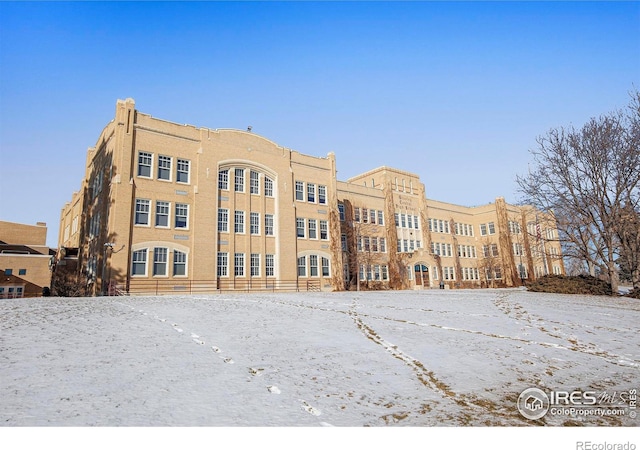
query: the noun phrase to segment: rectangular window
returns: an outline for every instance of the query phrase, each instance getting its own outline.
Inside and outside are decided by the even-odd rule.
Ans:
[[[481,224],[480,227],[480,232],[482,236],[488,235],[487,234],[487,225],[485,224]]]
[[[341,221],[345,221],[345,211],[344,204],[338,204],[339,216],[339,220]]]
[[[371,240],[371,247],[373,252],[378,252],[378,238],[376,237],[372,237]]]
[[[372,224],[376,224],[376,210],[372,210],[374,209],[370,210],[370,220]]]
[[[188,228],[188,204],[176,203],[175,208],[175,228],[179,228],[184,229]]]
[[[186,276],[186,260],[187,256],[186,253],[176,250],[174,250],[173,267],[173,276]]]
[[[133,252],[132,265],[132,275],[142,276],[146,275],[147,251],[147,249],[138,250]]]
[[[224,208],[219,208],[218,211],[218,231],[221,232],[228,232],[228,209]]]
[[[362,222],[364,223],[368,223],[369,221],[368,209],[367,208],[363,208],[362,211]]]
[[[308,238],[311,239],[317,239],[317,221],[314,219],[308,219]]]
[[[135,224],[140,225],[149,225],[150,200],[140,199],[136,199],[135,220]]]
[[[267,177],[264,177],[264,190],[265,196],[269,197],[273,197],[274,196],[273,191],[273,180]]]
[[[371,248],[370,243],[370,238],[368,237],[364,237],[364,251],[366,252],[370,252]]]
[[[154,250],[154,255],[153,276],[163,276],[167,275],[167,256],[168,252],[167,248],[159,248],[157,246]]]
[[[244,169],[235,168],[234,187],[234,191],[237,192],[244,192]]]
[[[307,201],[313,203],[315,202],[315,184],[311,183],[307,183]]]
[[[235,253],[234,258],[234,275],[240,277],[244,276],[244,264],[245,254],[243,253]]]
[[[295,197],[297,201],[304,201],[304,183],[301,181],[296,181],[295,184]]]
[[[238,211],[236,210],[234,214],[234,232],[237,233],[244,233],[245,231],[245,218],[244,211]]]
[[[273,276],[275,276],[275,272],[274,267],[275,267],[274,260],[274,255],[272,254],[266,254],[265,259],[265,271],[266,271],[265,275],[268,277]]]
[[[498,248],[497,244],[491,244],[491,248],[492,254],[493,256],[497,256],[499,255]]]
[[[170,203],[165,201],[156,201],[156,216],[155,227],[169,227],[169,213]]]
[[[347,236],[346,234],[342,234],[341,237],[341,245],[342,251],[347,251]]]
[[[318,185],[318,203],[321,204],[326,204],[327,202],[326,190],[326,186],[320,185]]]
[[[382,210],[378,210],[377,214],[378,216],[378,225],[384,225],[384,221],[383,212]]]
[[[19,275],[26,275],[27,273],[27,269],[19,269],[18,274]]]
[[[406,218],[405,214],[400,214],[401,223],[401,227],[404,228],[406,228]]]
[[[159,155],[158,158],[158,173],[157,178],[160,180],[171,180],[171,157]]]
[[[152,154],[147,152],[138,152],[138,176],[143,177],[151,178],[152,158]]]
[[[489,232],[490,235],[495,234],[495,226],[493,222],[489,222],[488,224],[488,228]]]
[[[228,275],[228,253],[224,252],[218,252],[217,257],[217,276],[220,277],[227,277]]]
[[[325,220],[320,220],[320,239],[323,240],[328,240],[328,222]]]
[[[250,274],[253,278],[254,277],[260,276],[260,254],[254,253],[252,253],[250,259]]]
[[[190,164],[190,160],[181,159],[177,159],[177,168],[176,181],[180,183],[189,183]]]
[[[329,259],[324,257],[321,258],[322,266],[322,276],[325,277],[329,277],[330,275],[329,263]]]
[[[218,188],[221,190],[228,190],[229,188],[228,184],[229,180],[229,171],[230,170],[227,169],[219,171]]]
[[[260,233],[259,224],[260,226],[260,218],[259,213],[255,212],[251,212],[250,215],[250,234],[255,235],[259,235]]]
[[[382,280],[384,281],[388,280],[388,266],[386,265],[382,265],[381,268],[382,276]]]
[[[265,214],[265,235],[269,236],[273,236],[274,234],[274,216],[271,214]]]
[[[297,218],[296,221],[296,227],[297,237],[300,238],[304,238],[305,236],[305,222],[304,218]]]
[[[419,229],[419,223],[418,216],[414,216],[414,227],[415,229]]]
[[[380,252],[386,252],[386,239],[381,237],[380,239],[379,237],[379,242]]]
[[[309,258],[309,262],[310,276],[313,277],[317,277],[318,275],[318,256],[316,255],[310,255]]]
[[[355,208],[354,209],[354,221],[356,222],[360,222],[360,209],[361,208],[357,207]]]
[[[298,276],[303,277],[307,276],[306,275],[306,258],[307,257],[303,256],[297,258],[298,274]]]
[[[258,172],[252,171],[250,171],[250,193],[259,195],[259,176]]]

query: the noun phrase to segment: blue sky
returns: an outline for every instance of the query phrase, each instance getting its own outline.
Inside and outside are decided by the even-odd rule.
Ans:
[[[0,3],[0,220],[25,223],[48,222],[48,245],[56,246],[60,208],[81,185],[87,148],[94,145],[102,128],[113,118],[116,99],[135,98],[138,110],[163,119],[211,128],[253,128],[254,132],[302,153],[320,156],[335,152],[341,181],[384,164],[419,174],[430,198],[468,206],[488,203],[502,195],[510,202],[518,202],[515,175],[525,173],[536,138],[554,127],[583,124],[587,119],[629,104],[629,90],[640,87],[640,2],[191,2],[56,2]]]

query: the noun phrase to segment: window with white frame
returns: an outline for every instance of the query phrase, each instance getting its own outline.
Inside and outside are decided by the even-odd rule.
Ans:
[[[259,190],[260,183],[259,182],[259,173],[255,171],[251,170],[250,173],[250,193],[253,194],[259,195],[260,191]]]
[[[327,195],[326,190],[327,190],[326,186],[322,185],[318,185],[318,203],[321,204],[327,204]]]
[[[237,233],[245,233],[245,212],[243,211],[236,210],[234,214],[234,232]]]
[[[339,218],[340,221],[345,221],[345,209],[344,204],[338,204]]]
[[[132,276],[146,276],[147,253],[147,249],[142,249],[133,252],[132,257]]]
[[[379,238],[379,242],[380,252],[386,253],[386,239],[382,237]]]
[[[306,257],[307,256],[297,257],[298,275],[300,277],[306,277]]]
[[[141,177],[151,178],[152,162],[152,154],[147,152],[140,151],[138,154],[138,176]]]
[[[190,161],[185,159],[177,159],[177,165],[176,180],[178,183],[182,183],[189,184],[190,167]]]
[[[384,225],[384,217],[383,212],[382,210],[378,210],[377,214],[378,216],[378,221],[377,219],[378,225]]]
[[[317,239],[317,220],[315,219],[308,219],[308,238],[311,239]]]
[[[330,272],[329,259],[324,257],[321,258],[322,268],[322,276],[324,277],[328,277],[330,276]]]
[[[176,203],[175,208],[175,228],[184,229],[188,229],[188,204]]]
[[[307,183],[307,201],[311,203],[315,203],[315,193],[316,195],[315,188],[315,184],[311,183]]]
[[[359,207],[355,207],[354,210],[354,221],[356,222],[360,222],[361,218],[360,217],[360,209]]]
[[[320,239],[323,240],[328,240],[328,222],[325,220],[321,220],[319,221],[320,227]]]
[[[489,235],[491,235],[495,234],[495,226],[494,222],[490,222],[486,225],[488,225],[488,229]]]
[[[304,183],[301,181],[295,181],[295,197],[297,201],[304,201]]]
[[[217,257],[217,276],[220,277],[227,277],[228,275],[228,253],[226,252],[218,252]]]
[[[234,275],[238,277],[243,277],[245,274],[244,270],[245,270],[244,266],[245,262],[245,254],[243,253],[239,253],[239,252],[234,254]]]
[[[174,250],[173,265],[173,276],[186,276],[186,267],[187,255],[185,252]]]
[[[218,188],[221,190],[228,190],[229,188],[229,169],[219,170],[218,184]]]
[[[369,218],[368,209],[366,208],[362,208],[362,221],[363,223],[367,223],[369,222]]]
[[[265,176],[264,179],[264,190],[265,196],[269,197],[273,197],[274,196],[273,185],[273,180],[270,178]]]
[[[154,250],[153,276],[167,276],[167,261],[168,249],[163,247],[155,247]]]
[[[369,211],[369,215],[371,224],[376,224],[376,218],[377,218],[376,214],[376,210],[372,209]]]
[[[316,255],[309,255],[309,275],[312,277],[317,277],[318,275],[318,256]]]
[[[269,277],[275,276],[275,259],[273,254],[266,254],[265,257],[265,274],[268,278]]]
[[[260,233],[260,217],[259,213],[255,212],[251,212],[250,215],[250,234],[255,235],[259,235]]]
[[[260,276],[260,254],[255,253],[251,253],[250,260],[250,274],[253,278],[254,277]]]
[[[160,180],[171,180],[171,157],[167,156],[159,155],[158,158],[158,167],[157,178]]]
[[[228,232],[228,219],[229,221],[228,213],[228,209],[224,208],[219,208],[218,211],[218,231],[221,232]]]
[[[271,214],[265,214],[265,235],[268,236],[273,236],[274,234],[274,216]]]
[[[149,225],[150,201],[145,199],[136,199],[135,216],[135,225]]]
[[[244,192],[244,169],[238,168],[235,169],[234,184],[234,191],[237,192]]]
[[[300,238],[304,238],[305,236],[305,222],[304,218],[296,218],[296,229],[297,237]]]
[[[170,203],[165,201],[156,201],[156,214],[155,227],[169,227],[169,217]]]

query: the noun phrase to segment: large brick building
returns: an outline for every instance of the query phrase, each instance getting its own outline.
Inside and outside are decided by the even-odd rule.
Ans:
[[[417,175],[384,166],[343,182],[337,180],[335,154],[319,158],[292,151],[248,130],[208,129],[168,122],[137,111],[133,100],[117,101],[115,118],[103,130],[95,147],[88,149],[85,175],[80,189],[62,209],[59,242],[59,260],[77,258],[77,272],[96,294],[117,290],[131,292],[177,292],[225,289],[312,289],[335,290],[360,286],[364,288],[418,288],[439,286],[441,280],[449,287],[512,286],[545,273],[564,272],[553,218],[528,208],[509,205],[502,199],[485,206],[470,208],[429,200]]]

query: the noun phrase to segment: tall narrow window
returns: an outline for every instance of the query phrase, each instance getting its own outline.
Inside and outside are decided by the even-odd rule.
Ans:
[[[339,220],[341,221],[345,221],[345,209],[344,204],[338,204],[339,216]]]
[[[329,259],[324,257],[321,258],[322,266],[322,276],[324,277],[328,277],[330,276],[329,263]]]
[[[237,233],[244,233],[245,231],[244,211],[237,211],[236,209],[234,216],[234,232]]]
[[[218,211],[218,231],[221,232],[228,232],[228,209],[224,208],[219,208]]]
[[[147,249],[138,250],[133,252],[132,259],[132,276],[142,276],[146,275],[147,251]]]
[[[171,157],[159,155],[158,158],[158,174],[157,178],[161,180],[171,180]]]
[[[187,254],[178,250],[174,250],[173,267],[173,276],[186,276],[186,262]]]
[[[259,195],[260,191],[259,190],[259,173],[254,171],[250,171],[250,193]]]
[[[169,227],[169,210],[170,206],[169,202],[163,201],[156,201],[156,216],[155,227]]]
[[[318,203],[321,204],[326,204],[327,202],[326,186],[322,185],[318,185]]]
[[[307,201],[313,203],[315,202],[315,184],[311,183],[307,183]]]
[[[254,277],[260,276],[260,254],[254,253],[252,253],[250,257],[250,274],[253,278]]]
[[[221,170],[219,171],[218,184],[218,188],[222,190],[228,190],[229,188],[228,184],[229,180],[229,171],[230,170],[226,169],[225,170]]]
[[[328,222],[325,220],[320,220],[320,239],[323,240],[328,240]]]
[[[154,250],[154,255],[153,276],[165,276],[167,273],[167,256],[168,252],[167,248],[163,248],[156,247]]]
[[[269,236],[273,236],[274,234],[274,216],[271,214],[265,214],[265,235]]]
[[[243,253],[235,253],[234,258],[234,275],[237,276],[244,276],[244,264],[245,254]]]
[[[314,219],[309,219],[308,222],[308,238],[311,239],[317,239],[317,221]]]
[[[228,253],[224,252],[218,252],[217,257],[217,276],[220,277],[224,277],[228,276]]]
[[[235,192],[244,192],[244,169],[235,168],[235,172],[234,183],[234,188]]]
[[[180,183],[189,183],[190,161],[185,159],[177,159],[177,166],[176,181]]]
[[[188,228],[188,204],[177,203],[175,207],[175,228],[185,229]]]
[[[307,257],[303,256],[297,258],[298,274],[298,276],[302,277],[306,277],[306,258]]]
[[[378,210],[378,225],[384,225],[384,219],[383,212],[382,210]]]
[[[488,225],[489,233],[490,235],[495,234],[495,226],[494,222],[489,222]]]
[[[309,264],[310,276],[313,277],[317,277],[318,275],[318,256],[316,255],[310,255],[309,258]]]
[[[301,181],[296,181],[295,184],[295,197],[297,201],[304,201],[304,183]]]
[[[138,176],[142,177],[146,177],[150,178],[151,176],[152,158],[152,154],[147,152],[138,152]]]
[[[251,212],[250,215],[250,234],[255,235],[259,235],[260,233],[260,218],[259,213],[255,212]]]
[[[135,224],[140,225],[149,225],[150,200],[140,199],[136,199],[135,220]]]
[[[379,240],[380,253],[381,252],[386,252],[386,239],[382,237]]]
[[[300,238],[304,238],[305,236],[305,222],[304,218],[297,218],[296,221],[296,227],[297,237]]]
[[[274,255],[272,254],[266,254],[265,257],[265,273],[266,277],[275,276],[275,272],[274,268],[275,266],[274,259]]]
[[[265,196],[269,197],[273,197],[274,196],[273,189],[273,180],[265,176],[264,179],[264,192]]]

